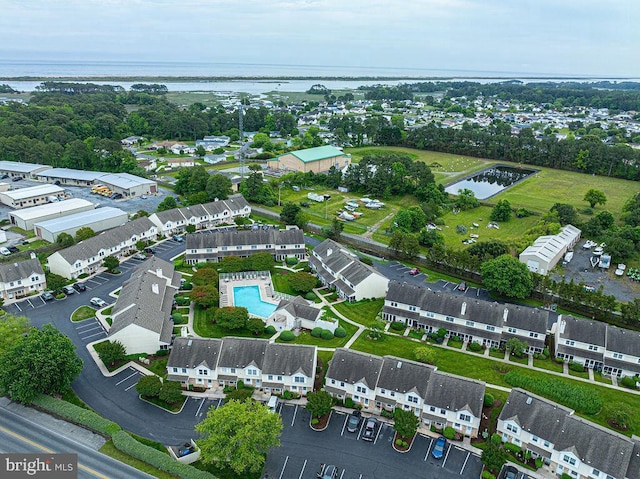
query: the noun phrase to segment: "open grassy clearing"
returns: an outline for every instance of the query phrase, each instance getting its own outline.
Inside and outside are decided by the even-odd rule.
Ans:
[[[365,300],[351,303],[345,302],[338,303],[334,305],[334,308],[343,315],[352,320],[367,327],[371,327],[374,322],[376,317],[381,310],[384,304],[384,299],[382,298],[371,300]]]
[[[504,365],[483,357],[477,357],[459,352],[437,347],[436,358],[436,363],[439,370],[483,381],[487,383],[507,387],[511,387],[504,379],[504,369],[499,370],[494,366],[501,366],[512,370],[516,370],[525,375],[542,379],[549,379],[549,374],[521,367],[514,364]],[[579,382],[569,378],[553,376],[554,380],[589,389],[600,396],[604,405],[619,402],[627,403],[633,410],[632,420],[626,435],[640,434],[640,396],[622,391],[603,387],[595,383]],[[353,349],[381,356],[388,354],[414,360],[414,349],[422,344],[405,338],[384,334],[381,340],[373,341],[362,335],[354,342]],[[581,415],[591,421],[608,428],[606,417],[602,412],[595,416]]]
[[[178,105],[190,105],[197,102],[201,102],[207,106],[217,105],[223,97],[211,91],[192,91],[190,92],[177,91],[173,92],[168,92],[166,95],[167,100]]]
[[[274,90],[266,93],[267,100],[276,101],[283,100],[292,102],[309,101],[324,101],[323,95],[311,94],[304,92],[299,92],[277,91]],[[347,93],[352,93],[355,99],[364,99],[365,92],[361,90],[349,89],[344,90],[332,90],[331,94],[338,97]],[[278,86],[288,87],[285,80],[281,82],[278,82]],[[322,84],[322,81],[318,82]]]
[[[231,330],[219,326],[219,325],[212,323],[215,308],[207,309],[196,307],[194,310],[194,330],[196,334],[205,338],[220,338],[228,336],[243,337],[266,339],[270,338],[270,335],[263,332],[261,335],[257,336],[247,329],[241,329]]]

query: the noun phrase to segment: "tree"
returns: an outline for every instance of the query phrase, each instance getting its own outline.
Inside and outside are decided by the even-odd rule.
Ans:
[[[257,336],[263,333],[265,327],[265,323],[261,319],[254,317],[249,318],[246,324],[246,328],[253,334]]]
[[[159,399],[169,404],[175,404],[181,401],[183,396],[182,393],[182,388],[180,382],[176,381],[169,381],[165,380],[162,384],[162,386],[158,395]]]
[[[509,247],[501,241],[497,240],[490,240],[488,241],[481,241],[471,245],[466,251],[472,256],[476,257],[481,260],[484,261],[490,260],[509,253]]]
[[[47,285],[50,290],[57,294],[57,293],[61,292],[62,288],[67,284],[67,279],[61,276],[54,273],[45,272],[45,276]]]
[[[241,329],[245,327],[249,318],[247,308],[243,307],[222,307],[216,311],[214,317],[215,323],[224,328],[231,330]]]
[[[419,245],[418,238],[412,234],[397,230],[393,232],[393,233],[388,246],[395,254],[407,258],[415,256],[419,253]]]
[[[287,277],[288,282],[292,289],[298,293],[304,294],[309,292],[316,286],[317,282],[317,278],[313,275],[309,273],[300,271],[289,275]]]
[[[60,394],[68,390],[71,384],[80,373],[82,369],[82,360],[77,356],[73,342],[65,335],[61,333],[52,325],[46,324],[42,329],[32,328],[27,335],[22,337],[12,346],[0,354],[0,392],[7,395],[13,400],[29,404],[40,394]]]
[[[409,439],[413,437],[417,431],[419,420],[417,416],[410,410],[405,410],[397,407],[394,411],[394,423],[393,427],[399,436],[404,439]]]
[[[436,365],[436,355],[437,357],[436,351],[434,348],[426,346],[423,346],[415,348],[414,353],[417,361],[428,364],[432,365]]]
[[[634,298],[633,302],[623,303],[620,304],[620,309],[623,321],[627,324],[632,325],[637,325],[640,320],[640,298]]]
[[[506,222],[510,220],[512,213],[511,205],[508,200],[500,200],[493,208],[490,217],[491,221],[502,222]]]
[[[501,470],[502,466],[506,463],[507,457],[506,453],[501,446],[497,445],[492,442],[488,442],[486,446],[481,455],[481,460],[485,467],[490,471],[496,474]]]
[[[196,426],[196,430],[202,437],[197,441],[202,453],[201,460],[206,463],[213,463],[224,460],[237,474],[258,472],[262,470],[268,450],[280,445],[279,437],[283,429],[281,415],[271,413],[265,406],[251,399],[241,401],[231,400],[218,408],[210,408],[205,419]]]
[[[596,204],[603,205],[606,203],[607,199],[605,193],[600,190],[594,189],[589,189],[582,200],[588,202],[591,208],[594,208]]]
[[[461,210],[467,210],[475,208],[479,206],[479,202],[475,196],[474,192],[468,189],[462,189],[458,191],[458,195],[455,200],[455,206]]]
[[[73,237],[69,234],[65,232],[63,232],[58,235],[56,239],[56,243],[63,248],[67,248],[74,245],[75,241]]]
[[[120,264],[119,259],[114,256],[109,255],[111,256],[106,256],[103,261],[103,266],[108,269],[107,270],[107,271],[112,272],[116,270]]]
[[[95,236],[96,234],[94,230],[89,227],[82,227],[77,230],[75,237],[75,242],[80,242],[87,239]]]
[[[163,385],[161,380],[158,376],[154,375],[150,375],[148,376],[143,376],[137,383],[135,387],[136,391],[142,396],[147,398],[151,398],[158,397]]]
[[[245,260],[247,264],[247,269],[255,271],[269,271],[273,269],[275,262],[271,253],[265,252],[252,254]]]
[[[107,341],[96,346],[96,350],[101,360],[105,365],[110,366],[114,364],[118,361],[122,360],[126,358],[126,349],[121,342],[116,340],[117,341]]]
[[[228,273],[235,272],[239,272],[244,270],[245,263],[244,259],[236,256],[227,256],[222,258],[220,262],[220,271]]]
[[[505,348],[506,352],[517,357],[522,357],[529,348],[529,346],[526,342],[520,341],[517,337],[513,337],[508,339],[505,343]]]
[[[227,199],[233,193],[231,180],[223,174],[213,174],[208,178],[205,191],[206,191],[208,200],[212,201],[216,199],[221,200]]]
[[[305,409],[311,413],[312,417],[318,418],[330,413],[333,406],[333,397],[326,391],[322,389],[316,392],[307,392],[307,403]]]
[[[207,308],[212,307],[218,304],[219,297],[219,293],[216,287],[212,284],[203,285],[195,286],[194,287],[191,292],[191,299],[196,305],[206,309]]]
[[[189,224],[185,226],[185,229],[186,233],[191,233],[189,234],[195,233],[196,229],[196,226],[192,224]]]
[[[331,239],[338,240],[340,237],[344,228],[344,224],[336,218],[334,217],[332,220],[330,227],[322,229],[322,233],[326,236]]]
[[[532,276],[526,265],[522,263],[516,258],[509,255],[504,255],[486,262],[481,267],[481,271],[482,279],[485,285],[491,292],[511,298],[524,299],[530,295],[532,287]]]
[[[296,224],[296,217],[301,210],[300,206],[293,203],[285,203],[282,208],[280,215],[280,221],[288,225],[292,225]]]
[[[216,269],[212,267],[201,267],[191,276],[191,282],[196,286],[212,285],[217,287],[219,283],[219,275]]]
[[[24,316],[17,316],[7,313],[0,318],[0,351],[5,351],[27,333],[30,327],[30,320]]]
[[[561,225],[572,224],[576,224],[578,221],[578,215],[576,210],[574,206],[567,204],[557,203],[552,206],[550,210],[551,213],[557,214],[558,221]]]
[[[157,212],[160,212],[169,210],[177,208],[177,202],[175,197],[171,196],[168,196],[162,200],[158,205],[157,208]]]

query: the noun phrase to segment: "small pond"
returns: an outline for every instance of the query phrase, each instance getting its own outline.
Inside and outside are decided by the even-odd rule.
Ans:
[[[468,189],[472,191],[477,199],[482,200],[486,199],[498,193],[536,173],[537,170],[499,165],[479,172],[470,177],[452,184],[446,187],[445,191],[450,194],[457,195],[459,190]]]

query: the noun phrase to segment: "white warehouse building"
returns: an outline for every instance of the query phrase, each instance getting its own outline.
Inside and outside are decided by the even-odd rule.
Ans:
[[[77,213],[94,209],[95,205],[87,200],[79,198],[71,198],[71,199],[45,204],[38,206],[12,211],[8,213],[9,221],[14,225],[26,231],[32,230],[35,223],[59,218]]]
[[[57,185],[47,184],[7,191],[0,192],[0,202],[8,206],[16,209],[30,207],[55,201],[66,198],[65,190]]]
[[[520,262],[526,264],[530,271],[536,273],[543,275],[547,275],[556,265],[561,260],[565,253],[573,248],[580,238],[581,230],[572,225],[567,225],[562,228],[561,232],[555,235],[550,235],[540,236],[532,245],[528,247],[520,254],[519,258]]]
[[[109,207],[103,207],[94,210],[82,212],[60,218],[39,222],[34,224],[34,230],[37,236],[49,242],[55,242],[59,234],[64,232],[74,236],[79,229],[83,227],[88,227],[97,233],[113,228],[124,225],[128,220],[128,214],[124,211],[117,208]]]

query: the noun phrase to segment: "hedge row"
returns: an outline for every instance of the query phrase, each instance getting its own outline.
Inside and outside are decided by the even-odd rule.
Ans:
[[[165,472],[176,475],[184,479],[216,479],[216,477],[208,472],[200,470],[190,465],[180,463],[168,455],[141,443],[124,431],[121,430],[112,435],[112,440],[115,447],[122,452],[151,465]]]
[[[110,435],[121,430],[120,426],[116,423],[106,419],[92,411],[53,397],[42,395],[32,402],[41,408],[57,415],[65,418],[72,422],[86,427],[92,430],[105,435]]]
[[[550,378],[546,379],[528,376],[517,371],[510,371],[504,377],[505,381],[510,385],[514,387],[519,387],[535,393],[580,412],[591,415],[597,414],[601,409],[603,404],[601,398],[597,392],[589,388],[572,385],[560,380]]]

